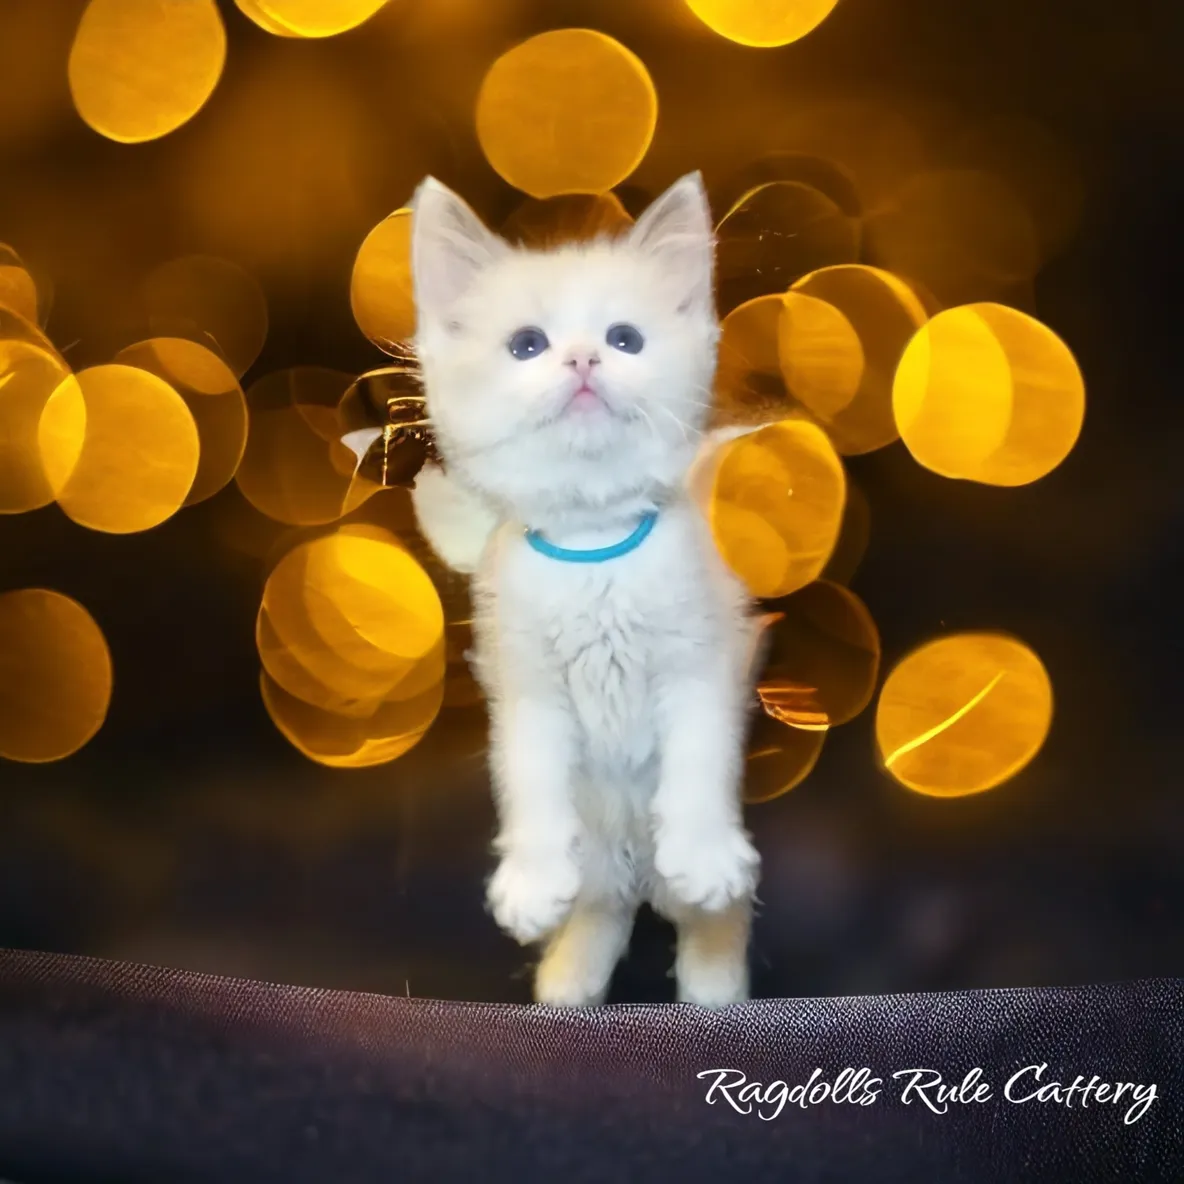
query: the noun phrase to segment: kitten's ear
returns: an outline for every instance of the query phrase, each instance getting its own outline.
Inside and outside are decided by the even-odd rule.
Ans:
[[[421,315],[427,319],[442,319],[458,298],[462,296],[480,271],[507,250],[505,242],[490,232],[464,200],[431,176],[421,183],[412,201],[411,263],[415,299]]]
[[[685,290],[682,307],[701,301],[710,304],[713,293],[712,283],[714,234],[710,210],[701,174],[696,171],[683,177],[652,203],[639,219],[630,233],[630,242],[637,248],[661,259],[663,268]]]

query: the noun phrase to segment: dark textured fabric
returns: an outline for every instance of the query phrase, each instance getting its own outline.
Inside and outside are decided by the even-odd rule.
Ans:
[[[398,1180],[647,1181],[933,1181],[1184,1180],[1184,1133],[1180,1101],[1184,1060],[1184,995],[1180,979],[1085,987],[766,1001],[711,1014],[679,1006],[618,1006],[587,1012],[393,998],[258,983],[103,961],[14,951],[0,954],[0,1175],[15,1181],[221,1182],[346,1184]],[[775,1118],[739,1114],[723,1099],[707,1104],[705,1070],[733,1068],[762,1083],[833,1082],[842,1069],[865,1067],[885,1082],[874,1103],[787,1104]],[[1043,1080],[1156,1083],[1158,1096],[1136,1122],[1123,1123],[1132,1098],[1087,1107],[1003,1101],[1002,1085],[1018,1068],[1048,1062]],[[901,1100],[892,1071],[936,1068],[952,1083],[979,1066],[994,1095],[988,1102],[952,1103],[943,1115]]]

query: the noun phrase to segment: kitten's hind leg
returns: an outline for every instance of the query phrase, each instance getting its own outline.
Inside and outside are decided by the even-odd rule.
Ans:
[[[618,901],[598,902],[578,900],[564,925],[548,941],[535,978],[535,998],[537,1002],[552,1006],[582,1007],[598,1005],[603,1002],[615,967],[627,948],[634,920],[634,906]]]
[[[718,1007],[747,1000],[749,996],[748,949],[751,923],[751,903],[742,899],[719,913],[684,907],[674,910],[678,938],[675,968],[678,1001],[707,1007]]]

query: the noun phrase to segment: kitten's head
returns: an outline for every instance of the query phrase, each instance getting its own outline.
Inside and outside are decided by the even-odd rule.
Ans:
[[[416,344],[440,451],[451,472],[527,522],[540,527],[566,515],[630,509],[640,503],[660,500],[685,474],[708,410],[718,335],[712,284],[713,237],[709,209],[698,173],[676,182],[623,237],[541,251],[514,248],[488,230],[460,198],[430,177],[421,185],[414,202],[412,262],[418,321]]]

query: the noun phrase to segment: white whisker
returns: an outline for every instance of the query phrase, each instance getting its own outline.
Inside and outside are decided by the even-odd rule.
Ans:
[[[653,404],[657,409],[665,413],[678,427],[682,434],[684,443],[690,444],[690,437],[689,432],[693,430],[697,436],[702,434],[696,429],[691,429],[689,425],[678,417],[667,407],[662,404]]]

